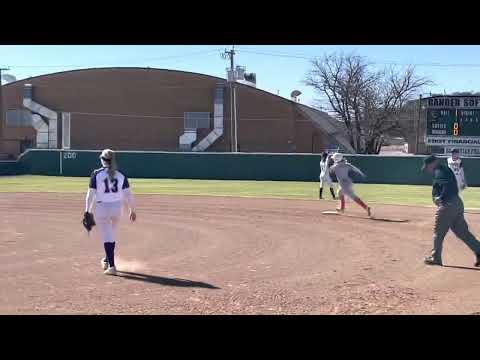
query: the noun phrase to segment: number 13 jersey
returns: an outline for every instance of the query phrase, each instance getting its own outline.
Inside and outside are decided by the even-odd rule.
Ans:
[[[128,178],[118,170],[115,173],[113,179],[110,179],[108,175],[108,168],[102,168],[94,171],[91,176],[90,181],[89,187],[96,190],[96,196],[97,202],[107,202],[105,203],[122,201],[124,194],[123,195],[124,190],[129,188]]]

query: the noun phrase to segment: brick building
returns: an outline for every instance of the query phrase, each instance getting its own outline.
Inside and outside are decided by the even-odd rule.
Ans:
[[[225,79],[190,72],[145,68],[96,68],[55,73],[21,80],[3,86],[3,99],[4,121],[0,127],[0,151],[4,156],[15,157],[28,148],[102,149],[107,146],[119,150],[200,151],[227,152],[232,150],[232,93],[230,85]],[[344,134],[343,125],[323,112],[245,84],[235,83],[238,151],[245,152],[316,153],[328,148],[340,147],[348,153],[352,150]]]

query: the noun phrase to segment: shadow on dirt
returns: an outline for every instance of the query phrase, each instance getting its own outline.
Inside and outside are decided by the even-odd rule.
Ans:
[[[480,271],[480,268],[474,267],[455,266],[453,265],[443,265],[443,267],[447,268],[451,268],[467,270],[471,270]]]
[[[151,275],[139,273],[122,271],[117,271],[118,276],[126,279],[146,282],[153,283],[166,286],[187,287],[194,287],[212,289],[220,289],[220,288],[210,284],[202,282],[198,282],[185,279],[173,278],[169,278]]]
[[[382,218],[373,216],[372,217],[368,217],[365,215],[361,215],[346,213],[339,213],[336,211],[323,211],[322,214],[327,215],[334,215],[346,217],[350,217],[360,219],[366,220],[381,221],[386,222],[403,223],[410,222],[408,221],[410,220],[406,219]]]

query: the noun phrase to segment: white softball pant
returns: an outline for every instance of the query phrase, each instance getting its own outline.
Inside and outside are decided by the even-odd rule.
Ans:
[[[458,176],[456,176],[457,184],[459,192],[460,193],[465,189],[462,189],[462,185],[464,184],[464,181],[462,177]]]
[[[333,187],[333,182],[330,176],[328,175],[322,175],[319,177],[320,181],[320,188],[323,188],[324,186],[324,184],[326,184],[330,187]]]
[[[116,230],[122,214],[122,201],[116,202],[97,202],[95,210],[95,220],[99,231],[102,238],[104,242],[116,242],[117,239]]]

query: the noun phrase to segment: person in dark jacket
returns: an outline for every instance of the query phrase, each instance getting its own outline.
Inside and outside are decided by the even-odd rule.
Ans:
[[[476,256],[475,266],[480,268],[480,243],[474,235],[470,232],[464,217],[464,204],[458,194],[459,191],[455,174],[445,165],[440,163],[440,160],[433,155],[425,157],[422,171],[426,170],[433,175],[433,180],[432,195],[433,201],[437,207],[435,218],[433,241],[433,249],[431,255],[425,258],[424,262],[428,265],[438,265],[442,266],[442,251],[444,239],[449,229],[473,251]]]

